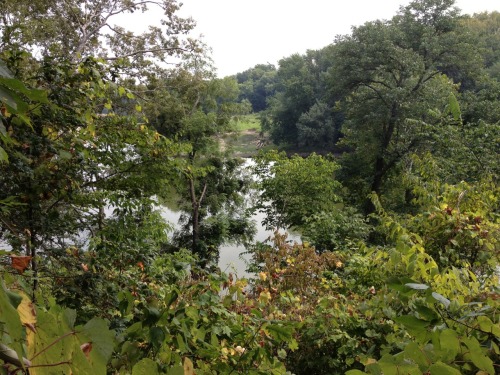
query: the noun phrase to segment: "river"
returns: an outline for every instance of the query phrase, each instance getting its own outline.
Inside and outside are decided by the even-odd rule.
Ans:
[[[219,254],[219,266],[222,271],[235,273],[239,277],[250,277],[254,275],[245,272],[247,267],[245,261],[250,259],[250,255],[244,253],[246,252],[246,248],[242,245],[230,244],[221,246]],[[257,212],[252,216],[252,220],[255,221],[256,227],[256,233],[254,237],[254,242],[263,242],[265,241],[274,234],[274,232],[266,229],[262,224],[265,215],[261,212]],[[175,228],[181,214],[179,210],[165,206],[161,207],[162,216]],[[248,157],[242,167],[247,169],[251,168],[253,164],[253,160]],[[297,233],[289,232],[288,238],[291,240],[299,241],[300,237]]]

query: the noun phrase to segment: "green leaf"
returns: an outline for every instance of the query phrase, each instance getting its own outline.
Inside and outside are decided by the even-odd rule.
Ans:
[[[23,358],[23,351],[22,347],[23,339],[23,333],[24,331],[21,323],[20,318],[15,306],[14,307],[8,293],[13,293],[7,290],[3,282],[0,284],[0,322],[4,324],[3,329],[4,333],[13,341],[5,342],[16,352],[19,359]]]
[[[428,367],[430,361],[427,355],[425,354],[423,349],[415,342],[411,342],[405,347],[404,352],[405,358],[410,360],[417,364],[422,371]]]
[[[500,327],[498,324],[494,324],[488,317],[484,316],[478,316],[477,319],[479,326],[482,331],[490,333],[496,336],[496,337],[500,337]]]
[[[394,322],[395,321],[402,324],[407,328],[410,329],[418,329],[416,330],[425,329],[429,326],[430,323],[426,321],[419,319],[414,316],[410,315],[405,315],[398,317],[394,318]]]
[[[366,373],[359,370],[350,370],[345,373],[347,375],[366,375]]]
[[[68,160],[72,158],[72,154],[70,152],[63,150],[59,150],[59,157],[63,160]]]
[[[184,375],[184,370],[183,366],[182,366],[176,365],[178,366],[174,366],[168,370],[167,375]]]
[[[394,321],[403,325],[410,334],[414,336],[417,340],[421,342],[425,342],[428,337],[428,333],[427,328],[431,323],[423,320],[422,320],[410,315],[403,316],[394,318]]]
[[[446,298],[440,294],[435,292],[432,292],[432,297],[443,304],[446,308],[448,308],[451,302]]]
[[[285,327],[278,325],[267,325],[266,328],[269,332],[271,336],[275,339],[279,341],[286,341],[291,340],[292,336],[292,329],[287,327]]]
[[[0,146],[0,162],[8,162],[9,159],[8,156],[7,152]]]
[[[436,362],[429,367],[428,372],[432,375],[461,375],[460,371],[459,371],[452,367],[442,362]]]
[[[150,340],[154,347],[157,349],[161,347],[161,345],[165,339],[165,334],[162,328],[156,326],[151,328],[149,333],[150,337]]]
[[[141,360],[136,364],[134,366],[132,370],[132,375],[155,375],[159,374],[157,363],[152,360],[148,358],[144,358]]]
[[[457,355],[460,351],[460,342],[457,334],[454,330],[446,329],[440,333],[439,338],[442,351],[444,352],[446,356],[443,360],[450,362],[454,360]]]
[[[109,330],[105,320],[98,318],[94,318],[83,326],[82,334],[86,336],[92,344],[92,350],[90,353],[90,359],[93,364],[104,371],[113,351],[115,337],[114,332]]]
[[[449,96],[448,103],[448,107],[450,112],[456,121],[460,120],[461,116],[461,112],[459,103],[456,97],[452,91]]]
[[[10,107],[16,111],[17,111],[19,99],[14,97],[14,96],[11,91],[5,88],[1,87],[0,88],[0,101],[6,104]]]
[[[431,322],[439,318],[439,315],[433,310],[426,306],[420,304],[416,304],[415,310],[419,315],[421,318]]]
[[[47,99],[46,93],[44,90],[32,89],[27,88],[24,83],[17,79],[13,78],[0,78],[0,84],[6,87],[19,93],[24,94],[28,98],[35,101],[46,103]]]
[[[9,70],[3,61],[0,61],[0,77],[10,78],[14,78],[14,77],[13,73]]]
[[[426,290],[430,287],[424,284],[416,283],[407,283],[404,285],[412,289],[419,290]]]
[[[493,366],[493,361],[483,353],[479,343],[476,338],[472,337],[470,338],[464,338],[463,341],[469,350],[469,355],[470,359],[476,367],[487,372],[492,375],[496,373]]]

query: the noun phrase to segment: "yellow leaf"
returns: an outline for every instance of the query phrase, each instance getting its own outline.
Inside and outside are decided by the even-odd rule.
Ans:
[[[19,292],[19,294],[22,298],[22,302],[18,305],[17,309],[22,324],[26,325],[28,324],[35,325],[37,320],[36,317],[36,313],[35,306],[27,295],[23,292]]]
[[[186,357],[184,360],[184,365],[183,363],[184,371],[184,375],[195,375],[194,368],[194,366],[191,360],[190,359]]]

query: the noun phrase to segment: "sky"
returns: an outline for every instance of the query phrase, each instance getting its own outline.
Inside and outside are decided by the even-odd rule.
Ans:
[[[389,19],[396,14],[401,5],[407,5],[411,0],[182,0],[183,5],[178,15],[193,18],[198,24],[191,36],[198,37],[201,33],[205,42],[212,50],[212,56],[219,77],[236,74],[259,64],[269,63],[277,65],[278,61],[295,53],[304,53],[309,49],[319,49],[333,42],[335,35],[349,34],[352,26],[358,26],[368,21],[379,19]],[[455,5],[465,13],[470,14],[486,11],[500,11],[500,0],[457,0]]]
[[[198,24],[189,36],[197,38],[201,35],[206,45],[211,48],[211,56],[220,78],[242,72],[259,64],[271,63],[278,67],[279,60],[295,53],[303,54],[309,49],[320,49],[333,42],[337,35],[349,34],[352,26],[359,26],[369,21],[392,18],[398,11],[400,7],[408,5],[412,0],[177,0],[183,4],[177,15],[185,18],[190,17]],[[117,17],[116,22],[135,32],[144,31],[150,23],[158,25],[160,14],[149,11],[145,13],[124,14]],[[472,14],[487,11],[500,11],[500,0],[455,0],[455,5],[462,10],[462,14]]]

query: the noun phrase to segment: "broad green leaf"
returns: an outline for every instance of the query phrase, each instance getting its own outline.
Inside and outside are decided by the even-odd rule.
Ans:
[[[366,373],[359,370],[350,370],[345,373],[347,375],[366,375]]]
[[[94,318],[86,323],[81,332],[85,337],[85,341],[82,336],[79,340],[86,342],[92,342],[92,350],[89,358],[95,369],[101,369],[104,371],[113,351],[114,341],[114,332],[109,330],[105,320],[98,318]]]
[[[16,98],[15,97],[11,91],[5,88],[1,87],[0,88],[0,101],[4,103],[16,111],[17,111],[18,107],[18,103],[20,99]]]
[[[160,348],[161,345],[165,339],[165,335],[164,331],[161,327],[155,326],[156,327],[151,327],[149,331],[150,341],[156,349]]]
[[[442,362],[436,362],[429,367],[428,372],[432,375],[461,375],[460,371],[459,371],[452,367]]]
[[[23,351],[22,347],[23,341],[23,332],[24,332],[20,318],[16,308],[19,303],[13,306],[11,299],[6,292],[13,293],[9,291],[8,292],[2,280],[0,287],[0,322],[4,324],[3,329],[4,333],[12,340],[9,342],[4,342],[12,349],[16,352],[19,359],[23,358]]]
[[[292,330],[289,328],[278,325],[267,325],[266,328],[274,339],[281,341],[287,341],[291,339],[292,337]]]
[[[429,326],[430,323],[426,321],[419,319],[414,316],[410,315],[405,315],[403,316],[394,318],[394,322],[395,321],[402,324],[408,329],[413,329],[411,330],[418,329],[416,330],[425,329]]]
[[[461,116],[461,112],[459,103],[456,97],[453,92],[449,94],[448,107],[450,111],[450,112],[455,120],[460,120]]]
[[[392,277],[387,280],[387,285],[392,289],[398,291],[402,293],[407,293],[413,289],[409,287],[405,284],[417,284],[414,281],[408,278],[402,278]]]
[[[421,375],[421,372],[416,364],[415,365],[401,362],[399,363],[390,362],[386,362],[381,360],[378,363],[384,375],[398,375],[402,374],[409,375]]]
[[[446,357],[442,359],[449,363],[454,360],[457,355],[460,351],[460,342],[457,334],[454,330],[446,329],[440,333],[439,337],[441,348]]]
[[[63,160],[68,160],[72,158],[72,154],[70,152],[63,150],[59,150],[59,157]]]
[[[498,324],[494,324],[488,317],[484,316],[478,316],[477,319],[480,329],[485,332],[491,333],[497,337],[500,337],[500,327]]]
[[[184,370],[183,366],[177,365],[175,366],[174,366],[167,371],[167,375],[184,375]]]
[[[24,94],[28,98],[35,101],[46,103],[47,99],[46,93],[44,90],[32,89],[27,88],[20,80],[13,78],[0,78],[0,84],[6,87],[19,93]]]
[[[93,370],[80,348],[81,343],[77,339],[75,331],[68,324],[68,318],[64,316],[66,311],[54,306],[52,309],[46,312],[42,310],[37,310],[37,328],[35,333],[28,329],[28,347],[29,357],[32,361],[34,367],[30,369],[30,375],[51,375],[55,373],[65,373],[84,374]],[[56,366],[47,366],[47,365],[59,364]]]
[[[404,352],[405,358],[408,359],[417,364],[422,371],[429,366],[430,362],[429,358],[424,352],[422,348],[415,342],[411,342],[405,347]]]
[[[152,360],[148,358],[144,358],[141,360],[136,364],[134,366],[132,370],[132,375],[155,375],[159,374],[157,363]]]
[[[10,78],[14,78],[14,77],[13,73],[9,70],[3,61],[0,61],[0,77]]]
[[[492,375],[496,374],[495,372],[492,360],[484,354],[477,339],[473,337],[463,338],[463,341],[469,350],[469,357],[473,364],[481,370],[485,371]]]
[[[415,305],[415,310],[421,318],[431,322],[439,318],[439,315],[433,310],[426,306],[419,304]]]
[[[418,341],[422,343],[426,341],[428,337],[427,327],[429,326],[430,322],[422,320],[410,315],[409,315],[399,317],[395,318],[394,317],[394,321],[403,325],[409,333],[415,337]]]

